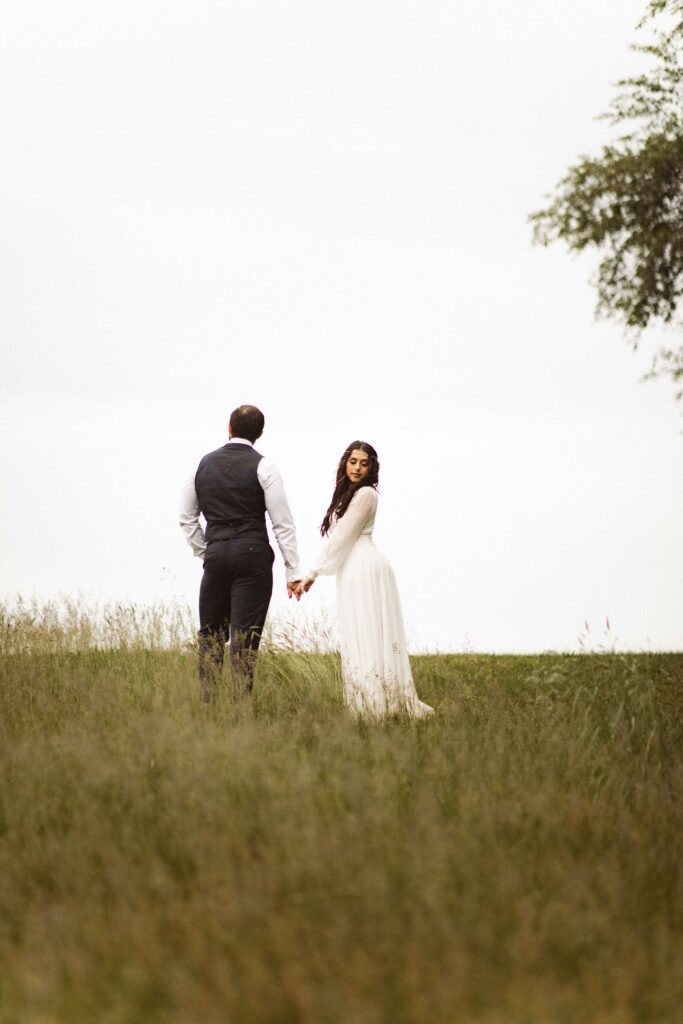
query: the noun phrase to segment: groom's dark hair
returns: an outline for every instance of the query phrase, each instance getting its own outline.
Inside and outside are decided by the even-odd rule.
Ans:
[[[234,437],[247,439],[253,443],[262,435],[265,423],[264,415],[257,407],[250,405],[242,405],[231,412],[229,424]]]

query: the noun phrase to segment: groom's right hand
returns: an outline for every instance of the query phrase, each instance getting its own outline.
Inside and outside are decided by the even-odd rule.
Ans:
[[[299,589],[302,581],[300,580],[296,580],[287,583],[287,588],[288,598],[295,596],[297,601],[299,601],[301,597],[301,590]]]

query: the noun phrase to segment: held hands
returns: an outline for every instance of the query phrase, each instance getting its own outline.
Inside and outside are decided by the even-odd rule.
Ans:
[[[303,594],[308,592],[313,585],[315,579],[307,578],[302,580],[292,581],[287,584],[287,588],[288,598],[295,597],[298,602]]]

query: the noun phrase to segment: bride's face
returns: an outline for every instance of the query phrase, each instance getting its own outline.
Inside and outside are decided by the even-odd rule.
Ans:
[[[370,469],[370,459],[366,452],[359,449],[354,449],[351,453],[346,464],[346,474],[351,483],[356,484],[360,482],[368,473]]]

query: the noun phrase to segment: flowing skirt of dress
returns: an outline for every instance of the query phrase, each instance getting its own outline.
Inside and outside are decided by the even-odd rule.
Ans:
[[[374,544],[371,537],[363,535],[359,537],[337,574],[337,608],[344,694],[347,705],[354,714],[373,717],[402,712],[421,718],[431,715],[434,710],[418,698],[412,677],[399,594],[393,569]]]

